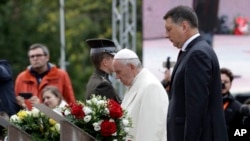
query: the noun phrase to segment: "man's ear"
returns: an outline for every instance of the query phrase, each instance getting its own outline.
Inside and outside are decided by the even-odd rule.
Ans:
[[[186,31],[190,30],[191,26],[189,22],[184,20],[182,23],[182,29],[184,32],[188,32]]]
[[[44,56],[46,57],[46,61],[49,62],[50,58],[50,56],[48,55]]]
[[[132,69],[130,70],[134,70],[136,68],[135,65],[134,65],[130,63],[127,65]]]
[[[103,64],[105,67],[108,63],[108,59],[107,58],[103,58],[102,62],[100,63]]]

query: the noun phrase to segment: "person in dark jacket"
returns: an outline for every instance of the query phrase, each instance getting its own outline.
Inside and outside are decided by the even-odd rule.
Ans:
[[[0,61],[0,116],[6,120],[8,120],[10,116],[16,114],[20,109],[19,105],[16,102],[14,90],[14,85],[13,74],[12,69],[8,61],[3,59],[1,60]],[[1,126],[0,127],[0,140],[3,139],[4,139],[5,133],[5,128]]]
[[[109,73],[110,75],[113,71],[112,66],[112,61],[114,56],[117,51],[115,44],[111,40],[105,39],[89,39],[86,41],[90,48],[90,54],[91,60],[95,68],[95,70],[91,77],[89,79],[86,89],[86,95],[85,99],[90,99],[93,94],[98,95],[104,96],[107,98],[113,99],[117,101],[119,103],[121,103],[121,101],[115,90],[112,85],[111,81],[109,79]]]
[[[19,105],[16,102],[16,100],[14,90],[14,84],[12,68],[11,67],[7,60],[0,60],[0,111],[2,112],[6,112],[8,115],[9,116],[16,114],[20,109]]]
[[[232,82],[234,78],[233,73],[227,68],[221,68],[220,72],[221,72],[222,93],[223,97],[223,106],[225,117],[227,128],[229,141],[232,141],[236,139],[238,137],[234,136],[236,129],[241,129],[243,116],[240,112],[240,108],[242,104],[234,98],[230,92],[231,86],[232,86]]]
[[[216,54],[212,48],[200,35],[198,28],[198,21],[196,13],[191,7],[181,5],[171,8],[165,15],[164,14],[166,38],[170,40],[176,48],[180,49],[177,61],[171,74],[170,88],[169,93],[169,103],[167,119],[167,141],[227,141],[227,133],[223,108],[221,89],[220,68],[218,59]]]
[[[243,129],[246,129],[247,131],[246,135],[243,136],[247,139],[245,140],[249,139],[247,140],[249,141],[250,135],[250,98],[249,98],[245,100],[240,109],[241,114],[243,114],[243,118],[242,122],[243,126]]]

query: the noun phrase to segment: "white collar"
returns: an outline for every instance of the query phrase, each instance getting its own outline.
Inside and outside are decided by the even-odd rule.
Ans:
[[[182,51],[186,51],[186,47],[187,47],[189,43],[199,36],[201,35],[198,33],[192,36],[187,40],[185,41],[181,49]]]

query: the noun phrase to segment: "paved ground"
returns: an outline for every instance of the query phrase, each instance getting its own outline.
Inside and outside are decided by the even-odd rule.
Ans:
[[[234,93],[241,93],[250,92],[250,36],[244,36],[222,35],[216,35],[214,38],[214,48],[216,53],[219,59],[220,65],[222,67],[226,67],[231,69],[233,73],[238,77],[233,81],[233,85],[231,91]],[[167,57],[171,57],[171,61],[175,61],[177,57],[178,51],[175,47],[173,47],[171,42],[166,39],[157,39],[153,40],[147,40],[143,42],[143,61],[144,67],[148,68],[151,72],[155,74],[160,81],[163,77],[164,70],[163,63]]]

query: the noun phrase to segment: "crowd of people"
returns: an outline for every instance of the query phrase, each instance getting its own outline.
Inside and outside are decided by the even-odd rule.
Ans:
[[[86,99],[90,99],[92,94],[104,96],[109,99],[113,99],[119,103],[123,108],[127,110],[133,121],[133,128],[129,131],[130,135],[126,140],[131,141],[225,141],[231,141],[235,139],[235,133],[236,129],[249,129],[250,106],[246,104],[241,103],[234,98],[230,92],[234,76],[230,69],[224,68],[220,68],[219,62],[213,49],[201,36],[199,32],[197,15],[193,9],[187,6],[177,6],[166,12],[163,18],[165,22],[166,38],[170,40],[176,48],[180,50],[176,63],[172,71],[166,69],[163,81],[159,81],[150,71],[144,68],[138,56],[134,51],[125,48],[118,51],[113,41],[106,39],[89,39],[86,42],[90,48],[90,57],[95,70],[89,79],[86,89]],[[6,112],[9,117],[16,113],[21,109],[31,109],[33,104],[42,103],[53,109],[67,105],[76,101],[70,78],[66,71],[60,69],[49,62],[50,56],[48,48],[42,44],[32,44],[28,51],[28,57],[31,64],[27,68],[18,75],[14,82],[11,68],[6,60],[0,60],[0,88],[2,93],[0,97],[0,112]],[[122,99],[118,95],[109,78],[113,72],[117,79],[127,88]]]

